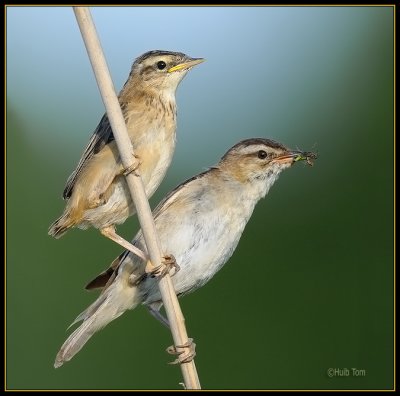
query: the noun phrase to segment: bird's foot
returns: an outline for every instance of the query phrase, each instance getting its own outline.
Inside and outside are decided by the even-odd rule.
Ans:
[[[178,265],[176,260],[174,256],[171,254],[167,254],[162,257],[162,263],[163,263],[165,267],[164,271],[166,271],[161,275],[163,276],[168,272],[172,276],[176,275],[176,273],[180,270],[180,266]],[[174,269],[174,273],[172,274],[169,272],[173,269]]]
[[[195,348],[196,348],[196,344],[194,343],[192,338],[187,339],[189,341],[182,345],[174,345],[170,346],[166,349],[167,353],[174,355],[178,355],[178,356],[174,361],[169,363],[170,364],[178,364],[187,363],[193,360],[196,355]],[[179,351],[177,350],[177,348],[182,348],[185,350]]]
[[[174,268],[174,272],[171,276],[175,275],[180,269],[179,265],[177,263],[175,257],[171,254],[167,254],[169,255],[164,255],[162,258],[162,263],[159,267],[154,267],[150,260],[148,261],[146,265],[145,272],[149,274],[152,277],[162,277],[166,275],[168,273],[170,273],[171,269]]]
[[[134,159],[132,164],[126,168],[123,169],[122,172],[123,175],[126,176],[133,172],[134,172],[138,169],[141,164],[141,161],[139,157],[135,154],[132,155],[133,159]]]

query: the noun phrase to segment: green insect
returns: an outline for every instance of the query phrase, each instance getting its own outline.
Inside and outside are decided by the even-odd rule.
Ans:
[[[299,160],[304,160],[306,161],[308,165],[313,166],[313,160],[317,159],[317,154],[316,154],[312,152],[300,152],[296,158],[295,157],[294,162],[301,161]]]

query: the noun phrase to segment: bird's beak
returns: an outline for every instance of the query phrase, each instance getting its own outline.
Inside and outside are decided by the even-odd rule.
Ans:
[[[295,151],[288,151],[275,158],[270,162],[272,163],[287,164],[292,164],[295,162],[305,160],[310,165],[312,165],[312,160],[318,159],[316,154],[311,152]]]
[[[185,70],[190,68],[205,61],[205,59],[203,58],[189,58],[191,59],[187,61],[174,66],[167,70],[168,73],[172,73],[172,72]]]

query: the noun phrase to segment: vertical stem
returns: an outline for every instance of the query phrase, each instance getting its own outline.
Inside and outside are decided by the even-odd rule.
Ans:
[[[126,126],[105,59],[90,12],[89,7],[73,7],[75,14],[93,69],[113,132],[124,168],[128,168],[136,161],[133,155],[133,148],[127,132]],[[150,207],[139,172],[134,172],[126,176],[127,183],[132,197],[152,264],[156,267],[162,264],[161,259],[162,255],[160,242],[157,235]],[[188,343],[188,337],[182,313],[169,273],[159,280],[159,286],[175,345],[182,345]],[[181,368],[186,389],[200,389],[200,384],[194,361],[181,364]]]

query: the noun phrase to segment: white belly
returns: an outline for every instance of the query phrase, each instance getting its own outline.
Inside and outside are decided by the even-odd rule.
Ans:
[[[236,216],[235,213],[214,210],[210,207],[179,218],[179,215],[174,218],[173,214],[168,218],[163,218],[163,224],[169,224],[171,232],[168,232],[168,228],[160,232],[162,246],[164,254],[173,254],[180,268],[179,272],[172,277],[176,292],[181,295],[195,290],[203,285],[215,275],[231,256],[239,241],[248,218],[242,214]],[[150,303],[161,299],[157,283],[150,277],[144,283],[142,290],[145,294],[144,303]]]

